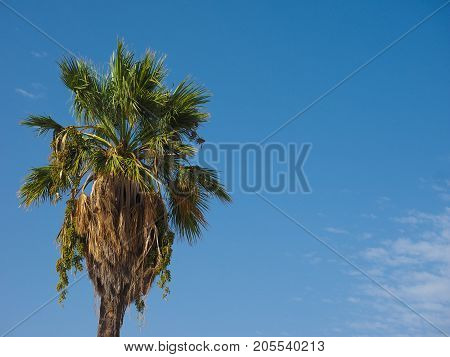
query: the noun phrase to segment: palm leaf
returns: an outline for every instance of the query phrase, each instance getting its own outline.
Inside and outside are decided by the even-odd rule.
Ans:
[[[64,129],[64,127],[55,121],[49,116],[42,116],[30,115],[27,119],[22,121],[21,124],[22,125],[30,127],[35,128],[38,135],[43,135],[52,130],[55,133],[57,133]]]

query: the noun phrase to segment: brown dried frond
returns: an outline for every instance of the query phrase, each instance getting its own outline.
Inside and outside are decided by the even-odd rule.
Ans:
[[[106,296],[110,299],[122,299],[119,304],[125,308],[134,300],[138,299],[147,293],[154,278],[158,272],[158,265],[161,255],[158,249],[164,235],[168,232],[167,221],[167,214],[161,197],[157,193],[141,192],[137,184],[125,178],[114,176],[98,177],[93,184],[90,196],[82,193],[77,200],[75,216],[75,226],[78,234],[86,237],[87,242],[85,256],[90,277],[94,284],[96,292],[101,296]]]

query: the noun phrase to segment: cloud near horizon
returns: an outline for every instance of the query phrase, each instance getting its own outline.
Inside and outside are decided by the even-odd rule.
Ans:
[[[440,329],[450,333],[450,207],[446,207],[439,213],[434,214],[417,211],[411,211],[405,216],[396,218],[395,222],[403,228],[404,233],[392,240],[385,240],[379,245],[368,248],[362,252],[362,257],[367,268],[377,272],[375,278],[402,300]],[[382,335],[442,335],[438,330],[394,300],[393,298],[378,287],[365,283],[359,286],[361,300],[372,310],[377,312],[364,317],[364,321],[352,321],[352,327],[363,330],[369,335],[374,333]]]

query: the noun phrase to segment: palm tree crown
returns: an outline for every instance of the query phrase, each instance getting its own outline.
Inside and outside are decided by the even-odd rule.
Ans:
[[[139,61],[119,42],[116,50],[111,59],[108,73],[100,74],[88,62],[74,58],[65,58],[60,63],[61,79],[73,94],[73,107],[76,123],[64,127],[48,116],[30,116],[23,124],[37,129],[38,134],[52,133],[51,152],[48,165],[31,169],[19,192],[22,204],[26,206],[48,200],[54,203],[66,198],[65,218],[57,238],[61,254],[55,266],[61,278],[56,288],[61,292],[61,299],[65,298],[69,270],[82,271],[84,260],[96,292],[102,300],[100,311],[99,334],[118,334],[126,307],[134,301],[140,311],[143,307],[143,300],[156,276],[160,276],[159,285],[167,291],[166,283],[170,280],[169,264],[174,236],[176,232],[190,243],[200,236],[201,228],[206,223],[204,215],[210,197],[216,197],[223,201],[231,201],[229,196],[219,181],[215,171],[191,164],[197,146],[204,141],[196,134],[200,124],[209,118],[203,107],[210,97],[205,89],[186,79],[173,89],[163,84],[167,73],[163,59],[148,51]],[[107,321],[109,312],[114,314],[113,331],[101,331],[102,319]]]

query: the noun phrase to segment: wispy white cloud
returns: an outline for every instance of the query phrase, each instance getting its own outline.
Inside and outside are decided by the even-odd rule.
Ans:
[[[307,263],[313,264],[317,264],[322,263],[323,259],[319,256],[318,256],[316,252],[309,252],[302,255],[305,260],[309,262]]]
[[[365,240],[373,238],[374,235],[373,234],[368,232],[365,232],[361,234],[360,237]]]
[[[387,196],[381,196],[377,198],[375,202],[379,210],[383,210],[387,208],[391,203],[391,198]]]
[[[377,270],[377,279],[392,292],[441,329],[450,331],[450,208],[446,207],[442,212],[435,214],[410,210],[406,216],[394,218],[396,223],[405,228],[403,234],[395,239],[382,241],[379,245],[365,249],[362,255],[367,269]],[[373,285],[360,285],[359,290],[361,303],[365,303],[367,310],[373,312],[361,317],[361,321],[355,319],[350,323],[351,327],[356,328],[368,334],[375,334],[371,330],[375,325],[377,334],[386,335],[439,335],[438,331],[410,311],[399,304],[382,290]]]
[[[387,196],[382,196],[377,199],[377,203],[381,204],[383,203],[390,202],[391,200],[391,198]]]
[[[432,188],[438,195],[442,200],[446,201],[450,201],[450,179],[444,179],[436,182],[432,184]]]
[[[32,93],[20,88],[17,88],[15,89],[16,93],[17,93],[27,98],[34,99],[36,99],[38,96]]]
[[[43,91],[45,88],[41,83],[37,83],[35,82],[30,84],[33,89],[33,91],[22,89],[24,88],[15,88],[15,92],[20,95],[27,98],[32,99],[37,99],[43,97]]]
[[[360,302],[361,301],[360,298],[355,297],[351,296],[347,298],[347,301],[350,303],[355,304]]]
[[[326,227],[324,230],[330,233],[337,234],[348,234],[348,231],[340,228],[334,227]]]
[[[437,194],[437,198],[438,197],[445,202],[450,201],[450,179],[448,176],[436,178],[420,178],[421,188],[428,191],[430,190]],[[445,159],[448,160],[448,158]]]
[[[31,55],[36,58],[44,58],[48,56],[47,52],[43,51],[31,51]]]

